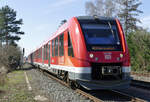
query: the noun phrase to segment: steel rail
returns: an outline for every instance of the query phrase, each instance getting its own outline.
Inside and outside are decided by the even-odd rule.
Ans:
[[[79,89],[74,90],[79,94],[85,97],[90,99],[91,100],[95,102],[104,102],[104,101],[96,97],[94,97],[94,96]],[[70,88],[70,85],[67,83],[56,77],[52,75],[48,72],[47,71],[43,71],[44,70],[40,69],[41,72],[43,72],[43,74],[44,74],[50,78],[54,80],[55,80],[61,84],[66,86],[66,87]],[[120,96],[124,96],[131,99],[131,102],[146,102],[146,101],[136,97],[128,95],[128,94],[120,92],[115,90],[110,90],[113,92],[122,95]]]
[[[132,80],[131,83],[132,86],[141,88],[150,90],[150,82],[148,82],[137,80]]]
[[[112,92],[122,95],[131,99],[131,102],[148,102],[144,100],[133,96],[127,94],[119,91],[113,90],[111,90]]]
[[[81,95],[85,97],[90,99],[91,100],[95,102],[104,102],[104,101],[97,98],[79,89],[77,89],[74,91]],[[61,84],[66,86],[66,87],[70,88],[69,84],[68,84],[65,82],[61,80],[46,72],[43,72],[41,69],[40,71],[42,72],[47,76],[54,80],[55,80]]]

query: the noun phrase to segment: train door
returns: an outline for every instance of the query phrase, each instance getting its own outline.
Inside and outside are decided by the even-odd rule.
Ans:
[[[58,37],[56,37],[55,40],[55,59],[53,60],[55,60],[54,64],[58,65]]]
[[[50,47],[51,49],[50,45],[50,41],[48,44],[49,51],[48,49],[48,64],[50,68],[51,59],[50,56],[51,51]]]
[[[59,64],[62,65],[64,64],[64,33],[62,33],[61,35],[60,33],[59,40]]]

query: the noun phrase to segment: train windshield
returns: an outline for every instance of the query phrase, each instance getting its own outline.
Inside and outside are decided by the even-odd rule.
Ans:
[[[119,39],[118,32],[116,24],[112,24],[112,23],[108,21],[109,22],[101,23],[103,24],[99,23],[85,23],[81,24],[81,26],[86,42],[86,43],[88,50],[110,50],[108,51],[113,50],[121,50],[120,40]]]

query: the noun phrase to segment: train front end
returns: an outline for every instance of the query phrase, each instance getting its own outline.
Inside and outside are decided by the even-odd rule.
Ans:
[[[77,78],[77,82],[84,87],[88,89],[121,89],[128,88],[130,83],[130,72],[131,68],[130,63],[130,58],[128,49],[123,31],[120,23],[119,20],[113,18],[95,17],[77,17],[78,24],[78,28],[80,32],[81,36],[81,38],[84,44],[79,45],[78,53],[82,53],[83,54],[78,54],[78,59],[80,59],[83,61],[82,65],[88,67],[90,67],[90,72],[85,74],[84,75],[84,71],[82,75],[76,75],[80,78]],[[80,39],[76,39],[77,42]]]

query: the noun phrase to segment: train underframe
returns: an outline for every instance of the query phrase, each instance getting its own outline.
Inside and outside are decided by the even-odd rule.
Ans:
[[[78,88],[81,86],[89,90],[106,89],[124,89],[129,87],[131,79],[130,76],[130,72],[123,72],[123,69],[128,68],[128,67],[123,68],[121,64],[120,63],[114,64],[103,64],[93,63],[91,67],[91,73],[78,73],[70,72],[62,70],[60,70],[52,68],[48,68],[48,69],[42,66],[39,67],[42,68],[48,71],[53,73],[59,78],[65,81],[70,84],[70,85],[73,89]]]

